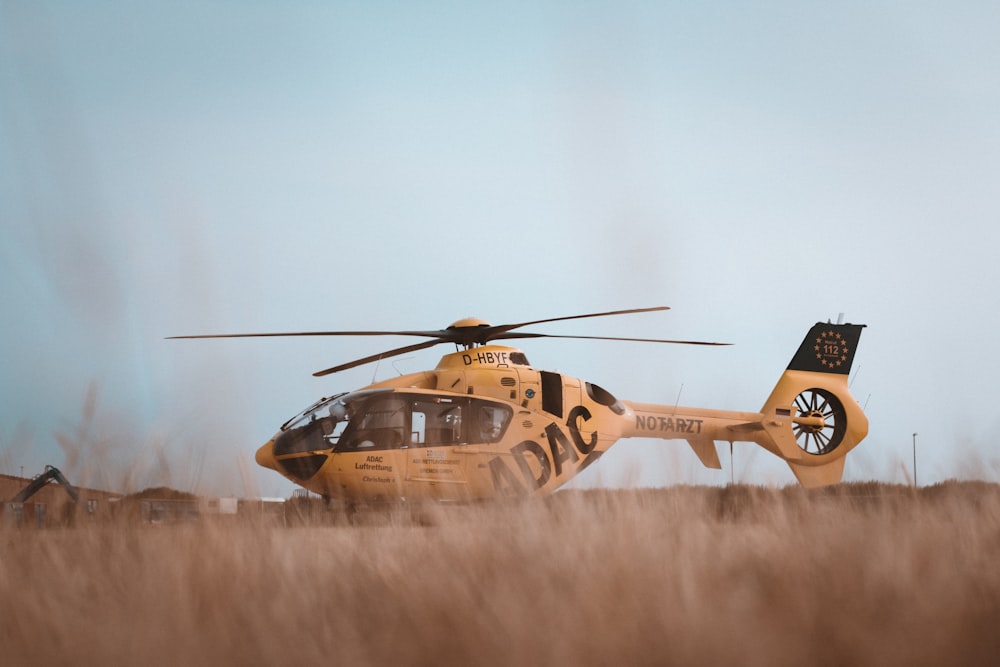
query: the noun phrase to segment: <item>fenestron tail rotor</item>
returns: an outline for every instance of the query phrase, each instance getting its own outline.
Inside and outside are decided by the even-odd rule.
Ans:
[[[670,310],[664,306],[646,308],[621,310],[543,319],[503,325],[491,325],[483,320],[468,318],[457,321],[445,329],[424,331],[416,330],[382,331],[333,331],[221,334],[178,336],[168,337],[172,339],[234,338],[269,337],[362,336],[405,336],[431,338],[431,340],[382,352],[316,372],[314,376],[323,376],[376,361],[427,348],[444,343],[452,343],[467,349],[496,340],[539,338],[581,339],[718,346],[729,344],[709,342],[638,338],[561,335],[513,331],[526,326],[578,319],[612,316]]]
[[[798,417],[812,417],[822,419],[822,424],[810,425],[796,424],[793,429],[796,440],[800,448],[808,454],[819,455],[830,453],[840,445],[846,432],[847,424],[846,412],[839,398],[830,391],[818,388],[811,388],[803,391],[796,396],[793,404]]]

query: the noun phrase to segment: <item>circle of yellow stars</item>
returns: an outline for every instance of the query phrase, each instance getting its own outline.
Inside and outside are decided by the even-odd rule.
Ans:
[[[816,352],[816,357],[824,367],[833,368],[839,367],[848,360],[849,349],[842,335],[831,330],[822,332],[816,340],[816,345],[813,347]]]

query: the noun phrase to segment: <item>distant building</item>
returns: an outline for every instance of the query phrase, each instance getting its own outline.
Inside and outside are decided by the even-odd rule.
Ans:
[[[13,502],[21,492],[36,479],[0,474],[0,500],[2,507],[0,514],[0,525],[7,527],[21,527],[42,528],[69,524],[79,520],[91,521],[110,516],[122,498],[122,494],[73,486],[78,498],[75,502],[67,488],[56,482],[48,482],[23,502]]]
[[[237,520],[265,521],[271,523],[285,523],[285,500],[281,498],[238,499],[234,497],[208,498],[164,487],[149,488],[137,493],[124,494],[74,486],[57,470],[48,465],[44,474],[31,478],[0,474],[0,528],[44,528],[114,520],[156,525],[198,521],[202,518],[225,522]],[[19,500],[32,485],[40,487],[29,497]]]

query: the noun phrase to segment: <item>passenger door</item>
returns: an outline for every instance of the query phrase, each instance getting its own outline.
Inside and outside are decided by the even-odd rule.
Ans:
[[[408,497],[445,500],[460,500],[466,497],[466,466],[468,455],[467,419],[468,401],[460,397],[414,396],[411,403],[411,426],[406,451],[406,480]]]

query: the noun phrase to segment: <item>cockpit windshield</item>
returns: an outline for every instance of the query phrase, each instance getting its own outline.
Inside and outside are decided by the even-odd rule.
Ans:
[[[275,456],[297,453],[323,451],[334,449],[349,426],[356,401],[372,393],[383,393],[379,391],[363,391],[351,394],[343,393],[330,398],[323,398],[283,425],[280,433],[274,440],[274,452]]]
[[[346,392],[330,397],[324,397],[284,423],[281,427],[281,431],[285,431],[291,428],[301,427],[305,423],[313,421],[317,418],[317,413],[325,407],[341,398],[345,396]]]

